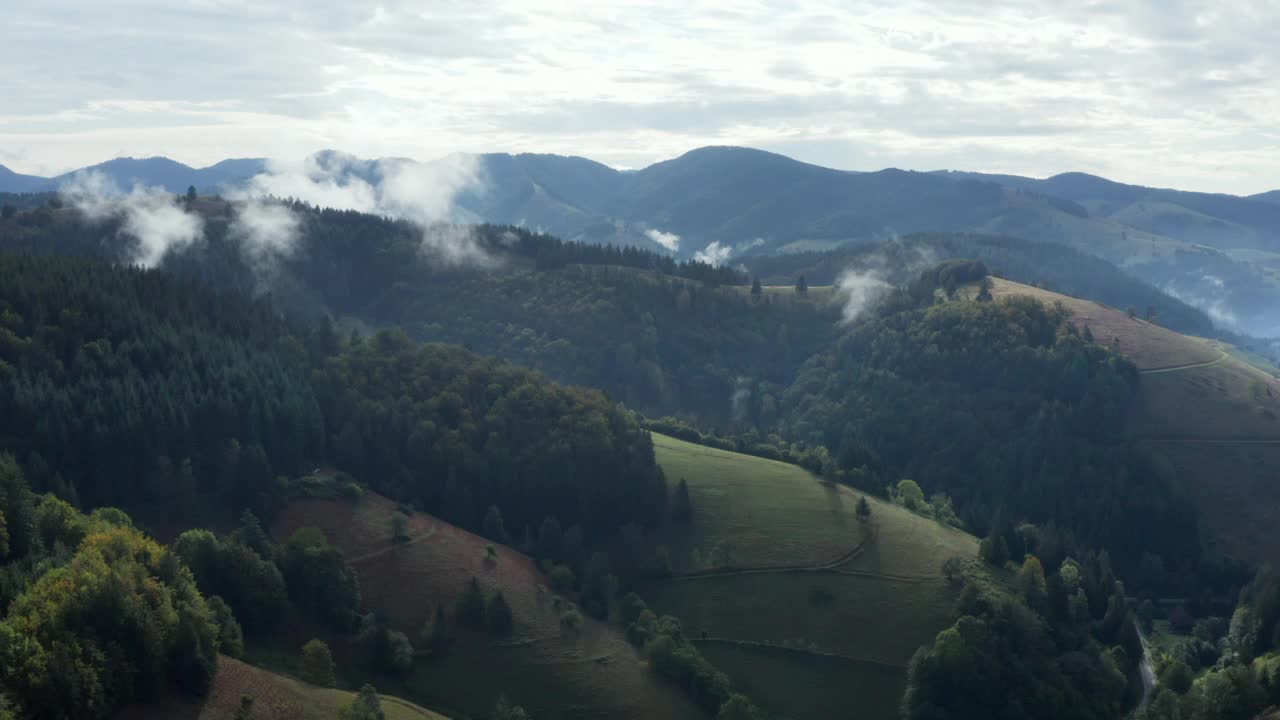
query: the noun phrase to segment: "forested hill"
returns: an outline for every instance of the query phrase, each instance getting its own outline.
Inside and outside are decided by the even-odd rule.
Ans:
[[[909,288],[896,290],[829,348],[808,361],[784,396],[779,427],[786,437],[827,446],[855,483],[912,478],[928,493],[945,493],[968,528],[979,534],[1010,532],[1021,521],[1051,526],[1089,547],[1108,549],[1121,569],[1131,571],[1146,552],[1163,558],[1168,567],[1194,567],[1199,558],[1195,511],[1170,481],[1124,441],[1123,424],[1139,379],[1133,364],[1080,336],[1064,312],[1025,297],[992,301],[937,302],[948,286],[986,277],[982,263],[954,261],[922,274]]]
[[[539,374],[453,347],[416,344],[400,333],[386,332],[364,339],[339,337],[327,323],[305,331],[277,320],[267,304],[219,294],[173,274],[116,267],[83,258],[0,256],[0,452],[16,456],[36,492],[51,491],[80,505],[161,506],[186,515],[219,510],[232,518],[246,507],[268,513],[291,492],[289,480],[327,463],[402,501],[415,503],[463,526],[476,527],[489,505],[510,506],[513,526],[552,515],[591,532],[611,531],[626,522],[651,522],[661,511],[666,497],[649,439],[631,415],[596,391],[558,387]]]
[[[1160,324],[1182,333],[1208,337],[1230,337],[1234,342],[1242,339],[1215,325],[1207,313],[1170,295],[1099,258],[1057,243],[1035,242],[1009,237],[964,233],[924,233],[905,236],[886,243],[861,243],[826,252],[797,253],[777,256],[754,256],[744,260],[746,267],[768,284],[792,284],[803,274],[811,285],[833,284],[843,272],[870,273],[891,284],[900,285],[913,281],[920,268],[950,258],[971,258],[981,260],[997,276],[1071,296],[1088,299],[1122,309],[1132,307],[1145,314],[1159,318]]]
[[[299,220],[299,232],[290,252],[261,258],[230,228],[232,209],[224,203],[202,199],[195,206],[206,220],[202,240],[166,256],[161,266],[218,288],[270,295],[275,308],[313,320],[328,315],[374,325],[397,325],[418,339],[456,343],[544,371],[557,380],[600,388],[637,410],[694,416],[720,423],[764,412],[801,363],[836,335],[835,313],[819,301],[779,302],[746,294],[748,278],[738,271],[636,249],[582,245],[513,228],[490,226],[429,228],[426,232],[410,224],[364,214],[290,205]],[[91,221],[75,210],[40,207],[0,221],[0,250],[99,256],[117,261],[128,258],[134,241],[120,231],[121,220]],[[467,264],[450,263],[424,249],[424,241],[465,246],[471,253]]]

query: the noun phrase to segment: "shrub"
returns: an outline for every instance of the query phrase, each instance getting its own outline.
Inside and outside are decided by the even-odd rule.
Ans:
[[[332,687],[336,684],[334,664],[330,650],[326,643],[318,639],[312,639],[302,647],[299,668],[299,676],[308,683],[322,687]]]

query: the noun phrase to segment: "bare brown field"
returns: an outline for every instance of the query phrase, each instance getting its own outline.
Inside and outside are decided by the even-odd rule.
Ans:
[[[1229,356],[1216,364],[1174,371],[1143,374],[1129,424],[1130,433],[1137,438],[1237,440],[1280,440],[1280,381],[1261,371]]]
[[[1073,322],[1080,328],[1088,327],[1098,343],[1104,345],[1129,358],[1142,370],[1174,367],[1212,361],[1220,357],[1222,353],[1202,340],[1186,336],[1136,317],[1130,317],[1126,312],[1091,301],[1071,297],[998,278],[993,278],[992,296],[997,297],[1019,295],[1032,297],[1049,304],[1060,302],[1071,314]]]
[[[409,543],[392,543],[390,521],[397,505],[384,498],[368,493],[357,504],[340,500],[301,500],[290,505],[279,516],[272,531],[281,541],[299,528],[309,526],[321,529],[358,573],[364,607],[384,611],[394,625],[415,641],[437,606],[443,606],[451,621],[456,602],[474,575],[487,595],[501,589],[512,609],[516,627],[512,637],[501,639],[453,628],[453,642],[443,656],[418,659],[409,678],[392,689],[414,701],[483,716],[501,691],[541,720],[598,718],[695,720],[702,714],[677,688],[659,679],[617,629],[583,615],[578,630],[561,628],[559,602],[541,573],[529,557],[422,513],[411,518]],[[489,557],[487,547],[492,546],[497,557]]]
[[[219,659],[219,668],[209,695],[202,702],[185,702],[173,701],[141,708],[128,709],[118,715],[118,720],[233,720],[243,697],[253,697],[252,717],[267,720],[333,720],[340,708],[352,700],[355,694],[344,690],[316,687],[292,678],[270,672],[222,655]],[[444,716],[396,697],[381,695],[382,705],[388,720],[447,720]]]

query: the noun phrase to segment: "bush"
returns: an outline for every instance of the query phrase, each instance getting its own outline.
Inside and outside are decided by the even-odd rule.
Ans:
[[[329,647],[324,641],[317,639],[312,639],[302,647],[299,668],[299,676],[308,683],[322,687],[331,687],[336,686],[335,667]]]
[[[371,685],[365,684],[354,699],[339,711],[339,720],[385,720],[386,716],[382,708],[380,699],[375,688]]]

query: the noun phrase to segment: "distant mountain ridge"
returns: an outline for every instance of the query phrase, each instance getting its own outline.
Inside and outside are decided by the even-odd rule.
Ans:
[[[1083,173],[1065,173],[1044,179],[954,171],[921,172],[887,169],[871,172],[843,171],[806,163],[773,153],[741,147],[704,147],[635,171],[621,171],[582,157],[536,154],[488,154],[472,156],[482,181],[454,196],[450,220],[511,224],[581,242],[638,246],[724,264],[748,255],[830,250],[852,242],[880,241],[915,232],[975,232],[1063,244],[1107,260],[1160,289],[1209,312],[1222,325],[1261,336],[1280,336],[1280,230],[1280,190],[1247,197],[1135,186]],[[124,188],[139,184],[181,193],[191,184],[204,193],[234,187],[267,168],[263,159],[228,160],[200,170],[164,158],[124,159],[92,166]],[[335,178],[359,178],[373,184],[381,182],[388,169],[418,162],[404,158],[362,159],[335,150],[313,155],[314,162]],[[0,172],[0,193],[57,189],[71,174],[45,179]],[[456,156],[419,164],[446,169]]]
[[[137,185],[162,188],[170,192],[179,193],[194,185],[200,192],[215,193],[243,182],[266,170],[267,159],[227,159],[205,168],[195,168],[164,157],[138,158],[125,157],[111,160],[51,177],[42,177],[18,174],[0,165],[0,192],[19,193],[46,192],[56,191],[79,173],[92,172],[101,173],[122,189],[129,189]]]

